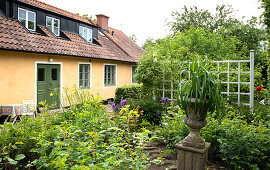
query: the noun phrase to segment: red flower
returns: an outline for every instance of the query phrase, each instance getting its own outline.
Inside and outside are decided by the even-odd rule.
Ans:
[[[264,89],[260,86],[256,88],[256,91],[262,91]]]

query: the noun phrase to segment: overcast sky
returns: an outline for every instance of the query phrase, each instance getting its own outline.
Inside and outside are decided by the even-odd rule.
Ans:
[[[256,0],[162,0],[164,1],[158,0],[74,0],[40,0],[46,3],[68,11],[74,13],[86,14],[91,15],[95,17],[96,14],[104,14],[110,17],[109,22],[109,27],[111,27],[123,31],[126,35],[130,36],[134,34],[137,39],[137,44],[141,46],[147,38],[154,38],[152,39],[162,38],[169,34],[169,28],[166,24],[166,21],[172,19],[171,13],[175,11],[180,11],[184,5],[189,6],[196,5],[200,9],[207,9],[214,13],[216,4],[224,4],[231,5],[237,11],[236,16],[239,20],[243,16],[250,20],[251,16],[255,16],[259,17],[262,13],[262,9],[258,9],[261,3]]]

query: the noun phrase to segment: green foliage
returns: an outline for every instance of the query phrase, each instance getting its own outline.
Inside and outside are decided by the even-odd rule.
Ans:
[[[270,142],[269,138],[270,132],[268,127],[261,124],[257,126],[252,125],[248,125],[241,117],[235,116],[233,112],[231,114],[232,118],[228,116],[220,122],[216,120],[212,120],[203,128],[202,133],[203,138],[207,140],[205,141],[211,142],[210,154],[213,159],[220,160],[228,166],[234,169],[270,169],[270,163],[268,157],[270,150]]]
[[[267,31],[269,36],[270,34],[270,1],[268,0],[260,0],[262,4],[261,5],[261,6],[264,10],[263,15],[262,13],[264,23],[267,27]]]
[[[132,117],[139,116],[137,111],[131,110],[126,106],[118,113],[106,113],[106,109],[102,104],[101,100],[93,97],[87,97],[84,103],[71,105],[71,108],[62,113],[56,113],[52,114],[46,113],[38,116],[34,119],[24,116],[22,121],[13,125],[10,123],[4,123],[3,129],[0,133],[0,147],[1,151],[0,160],[0,167],[8,169],[14,168],[47,169],[138,169],[146,169],[148,165],[147,153],[143,152],[144,143],[148,140],[148,130],[143,129],[139,132],[135,131],[136,121]],[[72,93],[82,94],[76,90]],[[70,94],[71,97],[76,95]],[[18,165],[11,165],[16,163]]]
[[[178,105],[185,111],[186,115],[189,115],[189,111],[191,106],[192,98],[196,99],[195,100],[195,108],[196,114],[203,114],[206,104],[208,105],[208,110],[211,114],[215,111],[218,111],[214,114],[218,117],[225,112],[225,107],[223,97],[221,93],[220,83],[218,77],[216,73],[210,71],[211,67],[210,63],[206,59],[202,61],[199,57],[196,60],[194,56],[192,62],[190,66],[190,76],[191,76],[190,80],[183,80],[180,78],[179,86],[177,92],[178,95],[177,100]]]
[[[161,141],[164,140],[171,146],[173,146],[177,143],[183,139],[188,135],[189,131],[188,127],[186,126],[184,122],[185,116],[184,111],[180,109],[178,105],[176,107],[172,107],[174,106],[168,108],[168,112],[162,115],[161,126],[157,127],[156,132],[157,136]]]
[[[134,34],[130,36],[129,37],[132,41],[136,43],[137,42],[137,38]]]
[[[270,150],[270,141],[269,137],[270,133],[269,126],[269,121],[263,121],[259,120],[255,123],[248,124],[244,116],[235,113],[233,108],[230,108],[227,115],[221,119],[218,120],[211,117],[207,117],[207,124],[201,131],[201,135],[206,141],[212,143],[209,152],[209,157],[210,161],[233,169],[270,169],[270,162],[268,158]],[[166,140],[170,145],[174,146],[178,142],[188,135],[189,130],[188,129],[184,122],[185,115],[181,109],[176,107],[177,108],[169,108],[167,114],[163,114],[162,120],[161,122],[162,126],[157,128],[156,133],[158,138]]]
[[[144,120],[145,121],[149,122],[154,125],[159,125],[160,123],[161,118],[163,113],[164,113],[164,109],[160,101],[150,100],[139,99],[137,100],[128,100],[128,104],[130,104],[130,105],[133,109],[138,108],[138,112],[142,114],[140,115],[139,120],[141,124]]]
[[[255,71],[261,74],[255,77],[257,81],[260,81],[265,84],[267,83],[267,74],[270,75],[269,69],[269,65],[266,64],[269,59],[267,52],[266,54],[267,45],[266,41],[269,36],[267,37],[266,31],[258,18],[254,17],[248,20],[244,20],[242,16],[242,20],[236,19],[235,14],[236,11],[231,6],[222,4],[224,5],[216,5],[216,12],[212,13],[207,10],[203,9],[199,10],[196,6],[188,8],[185,5],[182,10],[171,13],[173,18],[168,24],[173,32],[174,35],[179,33],[184,32],[190,29],[190,27],[199,28],[209,31],[213,33],[218,33],[224,39],[231,37],[234,37],[238,42],[236,46],[235,53],[224,58],[220,58],[227,54],[225,53],[221,53],[216,57],[214,57],[214,60],[233,59],[243,59],[243,56],[249,57],[249,50],[256,50],[255,59]],[[269,26],[269,0],[262,0],[262,6],[265,10],[263,15],[265,24]],[[218,41],[212,43],[213,46],[219,46]],[[209,54],[203,54],[206,55],[209,57]],[[268,74],[266,71],[268,68]]]
[[[127,86],[117,87],[115,93],[115,103],[120,103],[120,101],[124,99],[128,99],[132,98],[133,99],[137,99],[141,98],[142,93],[141,90],[141,85],[131,85]]]
[[[182,32],[187,30],[192,26],[196,27],[197,28],[202,28],[206,30],[209,29],[212,31],[216,31],[217,30],[221,27],[223,26],[227,28],[228,27],[236,23],[237,21],[233,16],[234,10],[231,6],[221,5],[217,5],[216,8],[216,12],[213,16],[213,14],[207,10],[202,9],[200,10],[195,6],[189,8],[189,10],[185,5],[180,12],[176,11],[172,13],[173,21],[169,22],[168,25],[170,25],[172,31],[175,32]]]
[[[230,59],[233,55],[235,58],[233,59],[248,59],[249,57],[243,55],[242,51],[248,51],[245,46],[241,46],[242,50],[241,52],[238,52],[238,46],[242,44],[234,36],[229,36],[224,38],[221,34],[226,31],[224,28],[219,30],[221,32],[212,32],[205,30],[201,28],[197,28],[191,27],[190,29],[184,32],[178,33],[173,36],[169,36],[161,40],[151,48],[148,49],[147,55],[143,56],[140,61],[135,75],[138,82],[143,83],[143,91],[147,91],[147,95],[151,96],[153,89],[158,88],[162,85],[163,70],[166,74],[170,74],[170,70],[178,71],[182,69],[179,65],[179,61],[190,61],[192,58],[192,56],[207,56],[211,60],[217,60]]]

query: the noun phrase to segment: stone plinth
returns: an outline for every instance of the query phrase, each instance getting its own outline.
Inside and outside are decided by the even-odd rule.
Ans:
[[[181,141],[175,145],[178,150],[177,161],[177,170],[203,170],[205,169],[208,156],[208,151],[210,147],[211,143],[205,142],[205,145],[203,149],[198,148],[183,146],[182,142]]]

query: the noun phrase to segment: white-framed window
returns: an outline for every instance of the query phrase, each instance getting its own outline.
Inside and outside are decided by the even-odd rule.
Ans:
[[[59,36],[60,34],[60,20],[52,17],[46,16],[46,27],[52,31],[56,36]]]
[[[116,86],[116,78],[117,74],[116,72],[117,68],[115,67],[118,65],[114,64],[104,64],[104,85],[105,87]]]
[[[91,72],[91,64],[89,63],[79,63],[79,88],[82,89],[90,89],[91,87],[90,80],[91,74],[90,76]]]
[[[86,41],[92,43],[92,29],[90,28],[85,27],[81,26],[79,26],[79,35],[83,37]]]
[[[132,84],[136,84],[137,82],[137,81],[134,76],[136,72],[137,66],[135,65],[133,66],[132,67]]]
[[[19,8],[18,9],[18,19],[21,23],[23,25],[28,29],[32,31],[35,31],[36,29],[36,13],[25,9]]]

